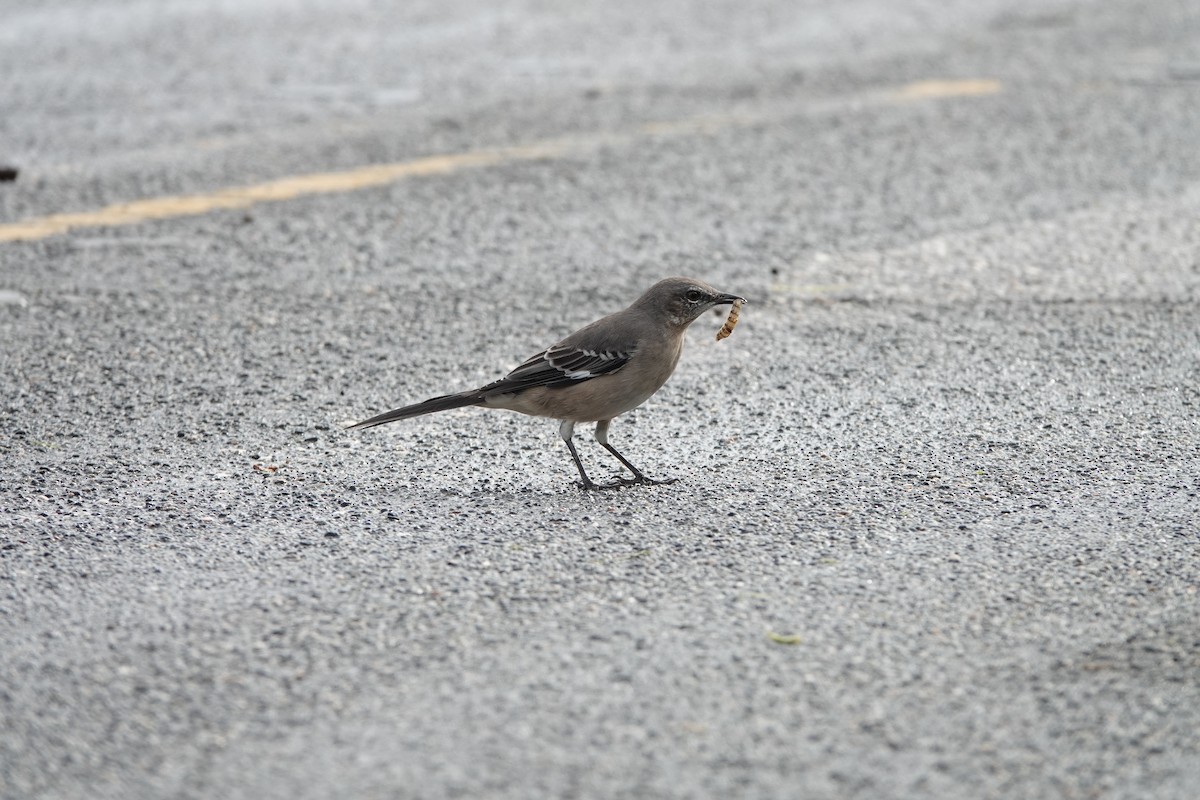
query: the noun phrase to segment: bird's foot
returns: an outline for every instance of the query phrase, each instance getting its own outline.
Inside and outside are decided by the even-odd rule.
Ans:
[[[654,479],[641,474],[631,479],[621,479],[625,485],[636,485],[640,484],[651,485],[664,485],[676,483],[679,479],[675,477],[660,479]]]
[[[621,489],[631,484],[619,479],[615,481],[607,483],[596,483],[591,481],[584,482],[580,481],[574,484],[583,491],[596,491],[612,489]]]
[[[639,473],[637,476],[631,478],[617,477],[612,482],[599,484],[591,481],[575,483],[583,490],[597,490],[620,489],[637,485],[663,485],[678,482],[678,478],[653,479]]]

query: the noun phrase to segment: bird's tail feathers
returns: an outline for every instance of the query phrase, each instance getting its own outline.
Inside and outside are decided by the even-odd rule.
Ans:
[[[400,420],[427,414],[480,404],[484,401],[477,391],[472,391],[432,398],[422,402],[385,412],[361,422],[351,425],[347,429],[368,428]]]

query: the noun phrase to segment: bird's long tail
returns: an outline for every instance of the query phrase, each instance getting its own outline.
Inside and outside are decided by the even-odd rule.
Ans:
[[[388,411],[358,423],[351,425],[347,429],[367,428],[426,414],[481,404],[484,399],[475,391],[432,398],[422,402]]]

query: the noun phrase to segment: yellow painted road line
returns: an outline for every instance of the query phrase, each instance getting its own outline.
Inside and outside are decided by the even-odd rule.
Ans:
[[[996,94],[1004,90],[1001,81],[986,79],[969,79],[967,80],[935,80],[915,82],[904,86],[895,93],[896,97],[903,100],[915,100],[987,95]]]
[[[569,145],[568,140],[557,140],[528,146],[434,156],[409,161],[369,166],[342,172],[320,173],[284,178],[256,185],[219,190],[211,193],[180,196],[171,196],[111,205],[94,211],[58,214],[0,226],[0,242],[41,239],[76,228],[116,226],[206,213],[211,211],[243,208],[264,202],[276,202],[312,195],[347,192],[384,185],[414,177],[451,173],[456,171],[518,161],[561,156]]]
[[[0,224],[0,242],[38,240],[84,227],[111,227],[240,208],[322,194],[342,193],[377,187],[417,177],[448,174],[460,171],[539,159],[556,158],[606,145],[626,143],[648,136],[678,136],[710,134],[726,128],[765,122],[769,119],[766,115],[741,114],[724,116],[710,116],[666,122],[647,123],[628,134],[600,134],[553,139],[527,145],[431,156],[407,161],[367,166],[340,172],[327,172],[282,178],[255,185],[223,189],[208,193],[161,197],[116,204],[90,211],[49,215],[9,224]],[[883,95],[886,102],[909,101],[994,94],[1004,87],[996,80],[962,80],[958,81],[926,81],[910,84]]]

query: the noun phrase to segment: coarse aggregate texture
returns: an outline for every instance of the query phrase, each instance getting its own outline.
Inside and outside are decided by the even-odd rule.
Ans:
[[[1200,19],[1184,0],[618,4],[309,2],[173,3],[24,3],[0,27],[0,162],[20,167],[18,181],[0,184],[0,223],[167,194],[199,193],[292,175],[594,134],[612,139],[562,154],[237,210],[0,244],[0,674],[0,798],[909,797],[1195,798],[1200,774]],[[658,396],[612,425],[612,442],[650,475],[681,478],[672,485],[583,494],[554,422],[468,408],[362,432],[342,427],[386,408],[487,382],[580,325],[626,304],[657,278],[682,272],[749,298],[735,333],[715,343],[724,310],[696,322],[678,372]],[[900,90],[916,80],[995,79],[999,93],[914,99]],[[596,479],[616,474],[618,465],[582,431],[577,446]]]

